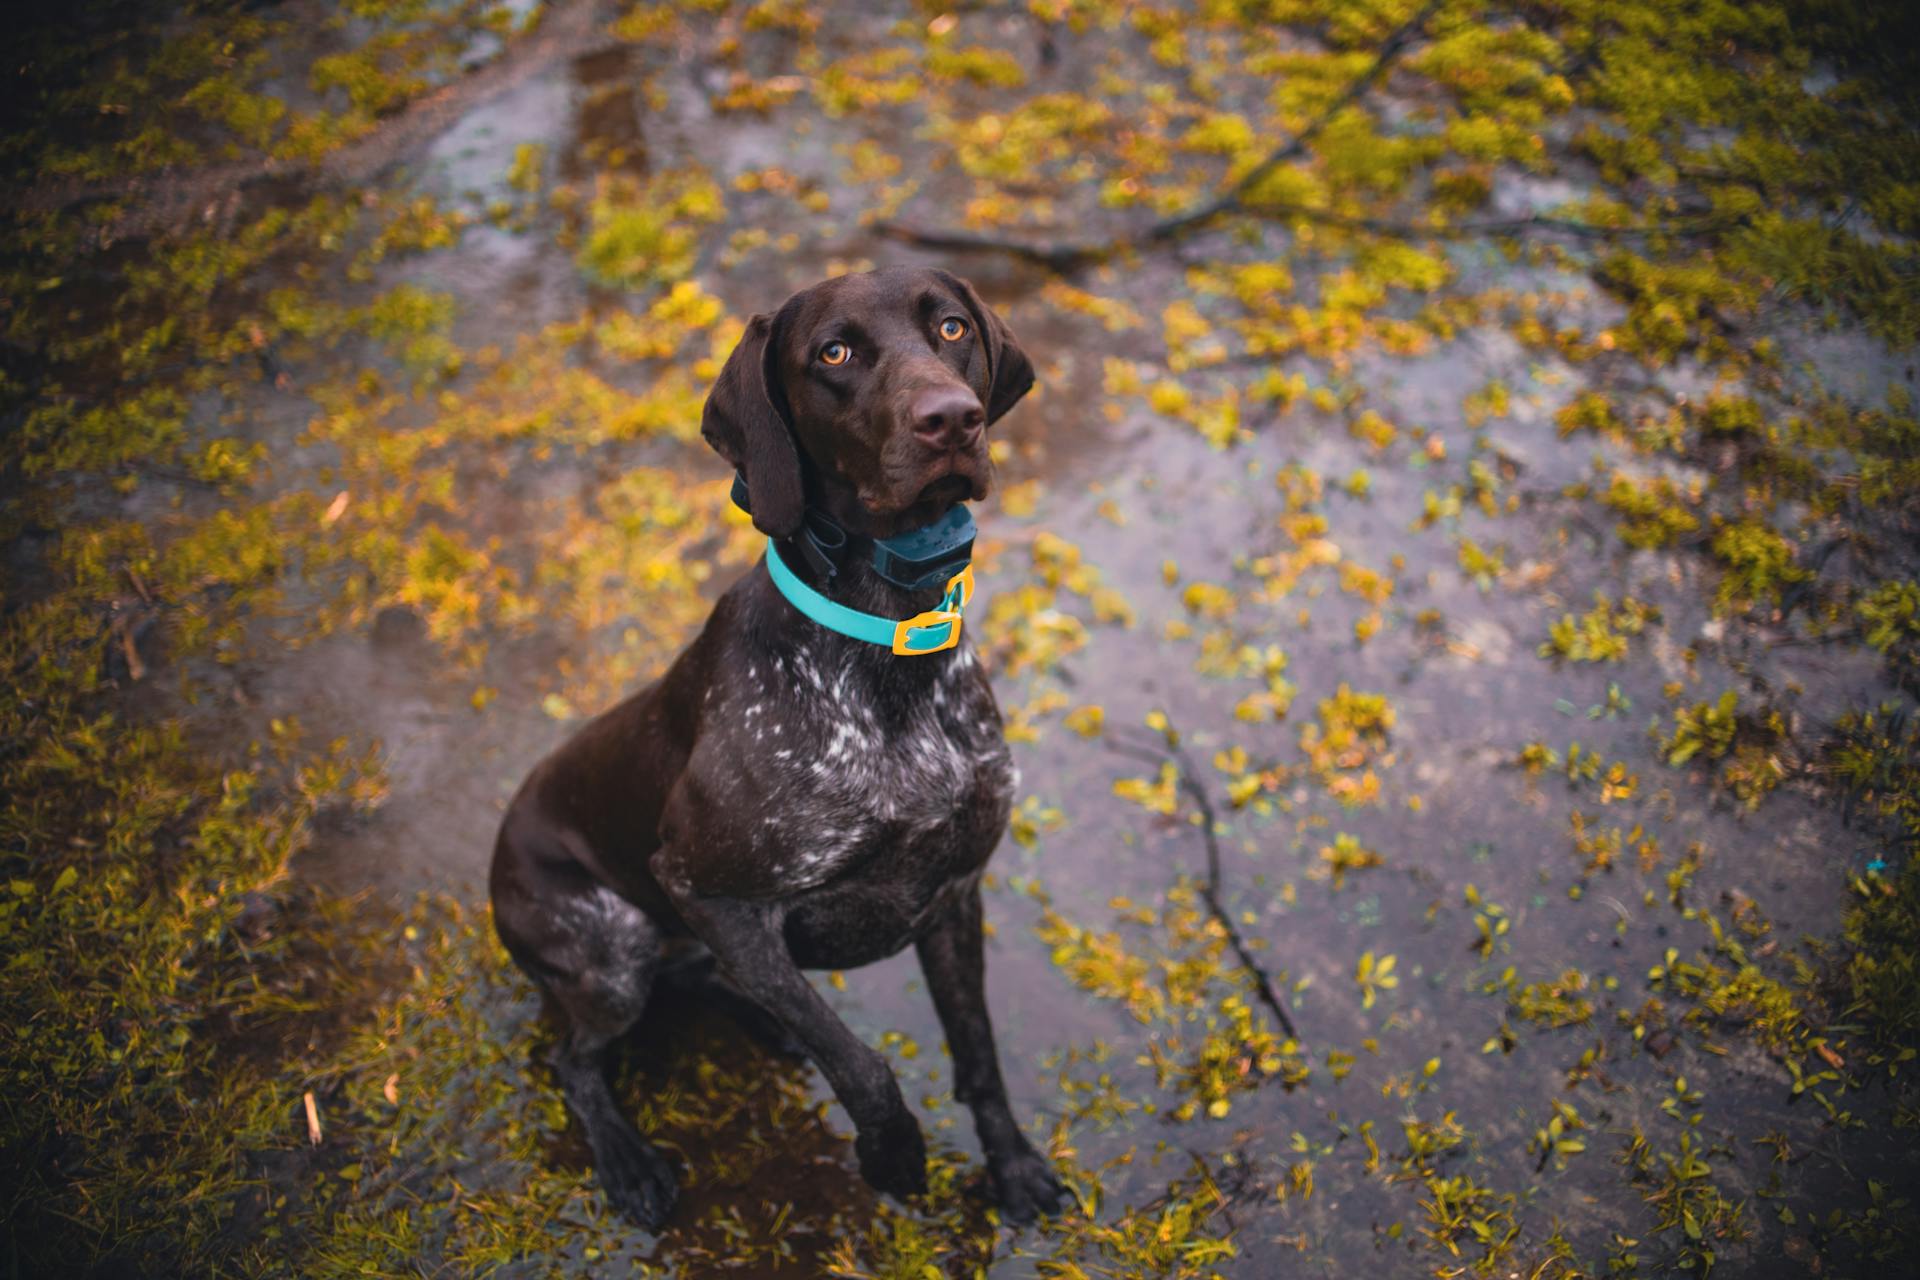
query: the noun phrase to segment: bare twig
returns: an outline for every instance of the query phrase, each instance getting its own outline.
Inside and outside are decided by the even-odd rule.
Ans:
[[[1323,224],[1410,239],[1420,237],[1441,240],[1460,240],[1486,236],[1515,235],[1534,231],[1551,232],[1579,238],[1606,241],[1692,236],[1736,228],[1752,221],[1747,215],[1718,219],[1703,219],[1692,223],[1639,226],[1613,226],[1539,213],[1510,218],[1452,224],[1427,224],[1340,214],[1335,212],[1301,206],[1273,206],[1263,211],[1271,215],[1294,217]]]
[[[1220,923],[1241,965],[1253,976],[1258,996],[1289,1039],[1298,1041],[1299,1036],[1271,978],[1255,957],[1221,901],[1222,861],[1217,831],[1217,811],[1191,760],[1174,735],[1169,734],[1165,752],[1110,739],[1110,749],[1150,763],[1174,765],[1179,788],[1187,794],[1199,812],[1207,859],[1207,875],[1200,891],[1211,915]]]
[[[1211,221],[1242,204],[1247,194],[1277,168],[1302,154],[1339,113],[1361,97],[1393,67],[1439,6],[1439,0],[1431,0],[1385,39],[1373,63],[1315,116],[1302,130],[1270,152],[1232,184],[1184,212],[1158,220],[1137,231],[1099,242],[1045,244],[958,231],[927,230],[889,221],[874,224],[878,233],[923,247],[950,250],[1003,252],[1063,272],[1109,257],[1136,243],[1163,243]]]
[[[1152,224],[1141,237],[1151,243],[1165,240],[1213,219],[1241,204],[1248,193],[1278,167],[1299,156],[1339,113],[1361,97],[1390,70],[1439,7],[1439,0],[1431,0],[1386,38],[1372,64],[1289,141],[1276,148],[1229,187],[1211,199],[1187,211]]]
[[[873,223],[872,229],[878,234],[923,248],[964,252],[996,252],[1030,261],[1057,272],[1065,273],[1113,253],[1122,244],[1118,240],[1099,244],[1041,243],[969,232],[918,228],[905,224],[884,220]]]

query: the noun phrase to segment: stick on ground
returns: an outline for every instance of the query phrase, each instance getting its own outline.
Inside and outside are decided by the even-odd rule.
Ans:
[[[1179,788],[1193,801],[1199,813],[1207,858],[1207,874],[1201,893],[1211,915],[1220,923],[1240,963],[1253,977],[1260,1000],[1267,1007],[1288,1039],[1299,1041],[1296,1028],[1269,974],[1255,957],[1221,902],[1222,862],[1217,831],[1217,813],[1210,796],[1175,734],[1169,733],[1165,751],[1118,741],[1109,742],[1110,748],[1149,763],[1174,765]]]

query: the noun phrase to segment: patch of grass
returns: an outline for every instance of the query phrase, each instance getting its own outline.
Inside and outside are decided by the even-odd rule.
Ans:
[[[1897,872],[1857,876],[1852,880],[1853,902],[1844,921],[1843,936],[1848,949],[1842,972],[1842,1017],[1863,1027],[1865,1060],[1893,1076],[1907,1075],[1906,1088],[1911,1088],[1912,1063],[1920,1053],[1920,864],[1910,859]]]
[[[1713,1169],[1703,1143],[1691,1132],[1682,1132],[1673,1151],[1659,1151],[1637,1126],[1625,1145],[1621,1158],[1648,1205],[1656,1212],[1656,1232],[1665,1237],[1669,1253],[1662,1263],[1702,1275],[1711,1273],[1726,1246],[1746,1240],[1750,1233],[1744,1202],[1730,1199],[1713,1180]]]
[[[0,971],[0,1002],[9,1030],[3,1073],[11,1105],[0,1123],[9,1216],[20,1266],[39,1275],[100,1266],[236,1265],[262,1242],[230,1236],[224,1224],[257,1177],[258,1159],[302,1145],[297,1077],[275,1069],[300,1043],[325,1043],[357,1004],[367,958],[356,951],[346,905],[313,900],[287,881],[287,861],[310,842],[321,815],[372,806],[383,790],[375,760],[340,743],[309,748],[290,723],[244,767],[223,769],[196,752],[181,725],[131,723],[106,708],[110,665],[128,656],[106,615],[72,593],[13,609],[0,626],[0,667],[8,676],[0,704],[0,734],[12,747],[0,756],[0,921],[11,959]]]

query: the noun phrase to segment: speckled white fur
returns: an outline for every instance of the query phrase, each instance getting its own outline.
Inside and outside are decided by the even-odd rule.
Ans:
[[[769,755],[783,767],[761,773],[768,817],[755,825],[757,839],[786,859],[781,880],[796,890],[823,883],[882,838],[906,845],[950,822],[972,794],[982,772],[1010,807],[1015,771],[990,698],[978,686],[970,646],[955,650],[925,699],[917,699],[904,723],[884,728],[857,678],[828,647],[805,647],[775,661],[766,673],[751,666],[718,713],[738,716],[756,732],[779,732],[783,745]],[[788,687],[784,699],[769,699],[774,680]],[[768,705],[781,707],[779,723],[768,719]]]

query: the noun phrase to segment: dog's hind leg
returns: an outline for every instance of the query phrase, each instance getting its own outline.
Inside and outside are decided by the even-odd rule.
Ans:
[[[609,1051],[614,1042],[640,1020],[660,964],[662,948],[658,929],[643,912],[604,886],[542,900],[539,932],[548,945],[529,948],[523,940],[508,943],[511,950],[561,1008],[567,1024],[554,1064],[568,1106],[584,1128],[602,1188],[615,1207],[642,1227],[656,1231],[667,1221],[678,1191],[670,1160],[620,1111],[608,1078]]]

